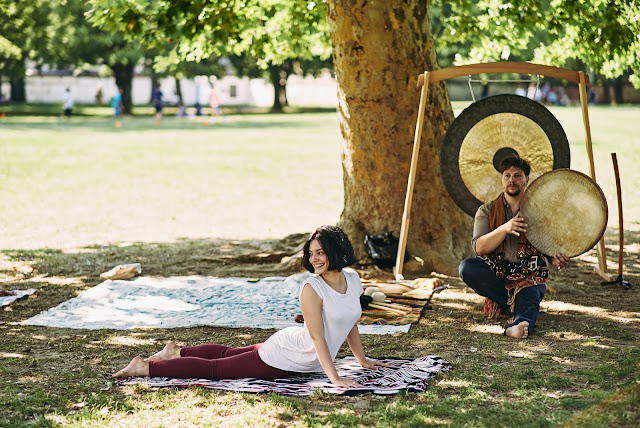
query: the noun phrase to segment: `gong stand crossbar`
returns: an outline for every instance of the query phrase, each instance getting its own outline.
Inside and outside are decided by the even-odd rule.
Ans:
[[[583,120],[585,131],[585,138],[590,170],[590,175],[594,182],[596,181],[592,146],[588,112],[588,102],[586,89],[589,84],[589,78],[584,73],[563,68],[524,62],[515,62],[506,61],[498,62],[473,64],[446,68],[432,71],[426,71],[417,78],[417,87],[421,88],[421,93],[411,161],[406,194],[394,274],[396,280],[403,280],[404,256],[407,242],[411,208],[417,168],[429,84],[463,76],[486,73],[516,73],[541,75],[565,80],[579,84]],[[597,243],[598,265],[596,271],[601,277],[608,281],[612,279],[612,275],[607,272],[607,264],[604,243],[604,236]]]

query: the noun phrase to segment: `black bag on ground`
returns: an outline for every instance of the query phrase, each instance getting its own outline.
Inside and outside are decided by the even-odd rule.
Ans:
[[[385,232],[376,236],[365,235],[364,241],[367,252],[377,266],[381,268],[389,268],[395,266],[396,258],[399,245],[399,239],[392,234],[392,232]],[[409,257],[408,253],[405,250],[404,260],[406,261]]]

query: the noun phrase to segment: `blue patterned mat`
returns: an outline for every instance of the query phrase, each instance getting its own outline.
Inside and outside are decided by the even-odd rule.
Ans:
[[[198,276],[162,278],[139,277],[133,280],[108,280],[57,306],[26,320],[22,324],[65,328],[96,329],[170,328],[203,325],[229,327],[272,328],[280,329],[298,324],[294,320],[296,314],[300,313],[298,290],[309,274],[303,273],[285,277],[269,277],[254,281],[247,278],[225,278]],[[386,334],[409,331],[410,325],[358,325],[362,334]]]

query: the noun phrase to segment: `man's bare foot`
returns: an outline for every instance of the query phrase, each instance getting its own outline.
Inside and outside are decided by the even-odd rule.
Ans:
[[[513,338],[520,339],[524,339],[528,337],[528,329],[529,325],[528,321],[522,321],[520,323],[507,328],[506,331],[506,335]]]
[[[117,378],[129,377],[144,376],[149,376],[149,363],[141,358],[140,356],[136,356],[125,368],[113,374],[112,377]]]
[[[181,348],[174,343],[173,341],[169,341],[162,350],[151,356],[145,359],[145,361],[164,360],[172,359],[180,357],[180,352]]]

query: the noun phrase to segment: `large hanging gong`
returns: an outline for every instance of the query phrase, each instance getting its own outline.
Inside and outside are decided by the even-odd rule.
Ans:
[[[570,168],[570,151],[567,138],[562,127],[556,118],[542,105],[525,97],[514,95],[497,95],[480,100],[470,105],[451,124],[444,139],[441,151],[441,171],[446,188],[458,206],[469,215],[474,216],[479,206],[496,198],[501,191],[501,176],[498,170],[501,161],[507,157],[517,155],[528,161],[531,167],[530,182],[545,172],[560,168]]]

